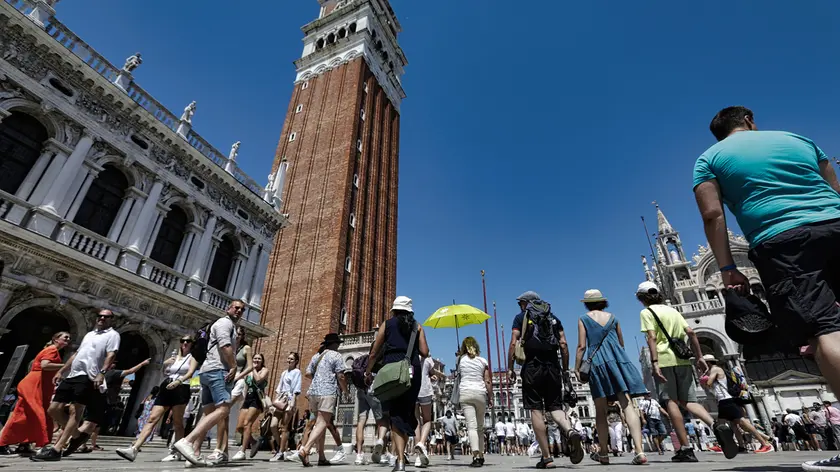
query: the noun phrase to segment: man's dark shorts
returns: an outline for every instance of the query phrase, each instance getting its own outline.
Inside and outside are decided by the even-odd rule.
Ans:
[[[66,404],[73,403],[89,406],[97,405],[101,400],[101,393],[94,388],[93,381],[89,379],[86,375],[82,375],[62,380],[55,390],[53,402]]]
[[[749,257],[755,264],[766,290],[772,318],[776,324],[795,346],[806,345],[811,338],[840,331],[840,309],[836,305],[837,295],[840,291],[840,220],[831,220],[792,229],[779,234],[753,248],[749,253]]]
[[[523,403],[524,409],[531,410],[557,411],[563,409],[563,376],[559,361],[553,362],[542,362],[535,359],[527,359],[521,370]]]

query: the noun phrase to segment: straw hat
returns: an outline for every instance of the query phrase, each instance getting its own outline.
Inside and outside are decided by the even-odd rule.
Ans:
[[[607,300],[603,295],[601,291],[596,289],[590,289],[585,292],[584,297],[580,302],[587,303],[606,302]]]

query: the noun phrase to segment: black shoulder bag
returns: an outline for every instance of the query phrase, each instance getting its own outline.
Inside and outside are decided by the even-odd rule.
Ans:
[[[612,316],[607,327],[606,327],[603,335],[600,341],[587,359],[584,360],[579,370],[579,378],[580,382],[585,383],[589,382],[592,360],[599,350],[606,338],[614,327],[615,323],[615,317]]]
[[[648,309],[653,315],[660,329],[661,329],[667,340],[671,349],[678,358],[685,360],[691,359],[694,355],[686,342],[682,339],[673,339],[664,327],[661,321],[655,312],[649,306]]]

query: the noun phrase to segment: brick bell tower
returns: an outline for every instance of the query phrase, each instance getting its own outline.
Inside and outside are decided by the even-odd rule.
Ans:
[[[260,341],[259,352],[265,354],[272,372],[271,381],[277,383],[290,351],[300,352],[303,369],[327,333],[367,332],[383,321],[396,294],[396,263],[400,103],[405,96],[401,81],[407,61],[396,39],[401,28],[387,0],[320,0],[320,18],[303,27],[304,45],[302,57],[295,62],[297,76],[275,159],[275,188],[283,188],[282,212],[290,214],[291,225],[279,232],[267,272],[263,309],[263,324],[278,335]]]

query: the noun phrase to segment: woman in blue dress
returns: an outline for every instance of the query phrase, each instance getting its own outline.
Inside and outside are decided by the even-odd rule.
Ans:
[[[608,426],[608,401],[618,401],[633,439],[636,454],[632,462],[633,465],[645,465],[647,461],[642,444],[640,417],[631,398],[644,395],[647,391],[640,373],[625,352],[621,327],[615,316],[605,311],[608,306],[608,301],[599,290],[588,290],[582,301],[589,312],[580,318],[578,324],[579,338],[576,359],[575,370],[580,379],[580,370],[585,358],[592,361],[588,381],[595,404],[596,416],[596,425],[600,442],[600,454],[593,453],[592,459],[604,465],[609,464],[608,443],[610,436]]]

